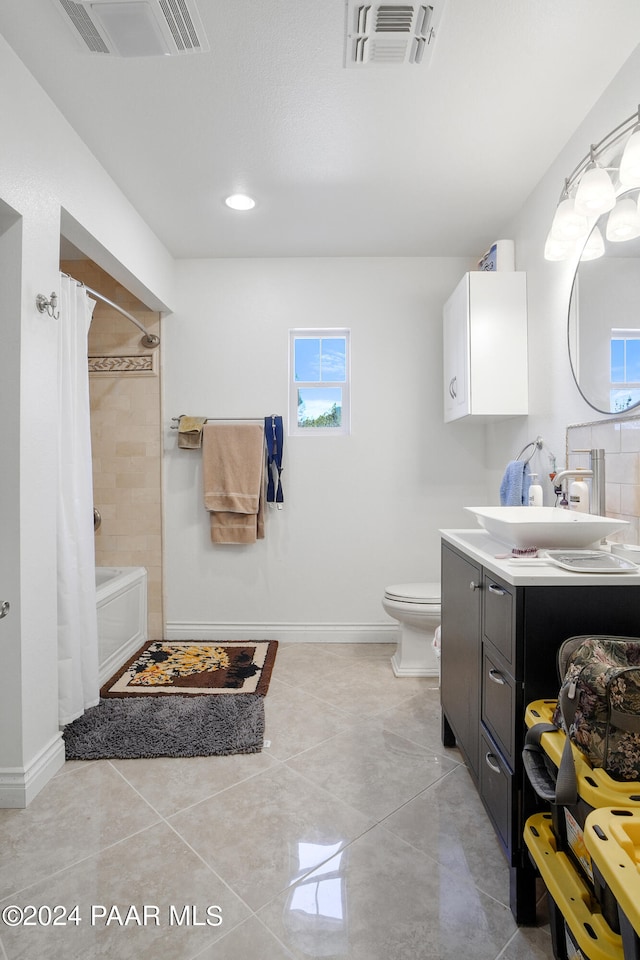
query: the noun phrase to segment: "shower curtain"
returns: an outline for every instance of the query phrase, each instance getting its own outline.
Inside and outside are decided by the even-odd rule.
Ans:
[[[87,338],[95,301],[89,299],[84,289],[71,278],[61,275],[58,329],[58,381],[59,403],[58,430],[58,501],[57,522],[59,722],[61,726],[70,722],[99,701],[98,652],[93,515],[93,496]]]

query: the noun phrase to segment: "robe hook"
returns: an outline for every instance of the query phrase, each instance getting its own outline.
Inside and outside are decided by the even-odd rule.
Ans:
[[[57,294],[53,291],[49,298],[39,293],[36,298],[36,306],[40,313],[46,312],[53,319],[59,319],[59,310],[56,314],[57,300]]]

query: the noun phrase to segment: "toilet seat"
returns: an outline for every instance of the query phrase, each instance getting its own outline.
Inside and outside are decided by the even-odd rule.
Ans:
[[[404,603],[412,603],[418,605],[439,605],[441,600],[440,584],[431,582],[422,582],[418,583],[412,583],[398,584],[387,587],[385,591],[385,599]]]

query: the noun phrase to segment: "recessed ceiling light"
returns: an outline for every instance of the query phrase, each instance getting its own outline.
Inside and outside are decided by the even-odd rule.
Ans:
[[[225,202],[227,206],[235,210],[244,211],[252,209],[255,205],[255,201],[249,196],[242,194],[235,194],[226,198]]]

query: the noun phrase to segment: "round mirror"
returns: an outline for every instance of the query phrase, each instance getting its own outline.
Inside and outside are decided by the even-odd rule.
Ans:
[[[605,213],[600,217],[586,243],[574,277],[569,307],[568,330],[569,359],[577,387],[588,404],[600,413],[618,414],[640,405],[640,237],[623,241],[608,239],[607,234],[612,235],[611,213]],[[621,233],[634,231],[633,219],[634,211],[640,228],[638,205],[640,190],[632,189],[620,195],[616,209],[620,210],[620,200],[627,200],[626,211],[629,219],[621,227]]]

